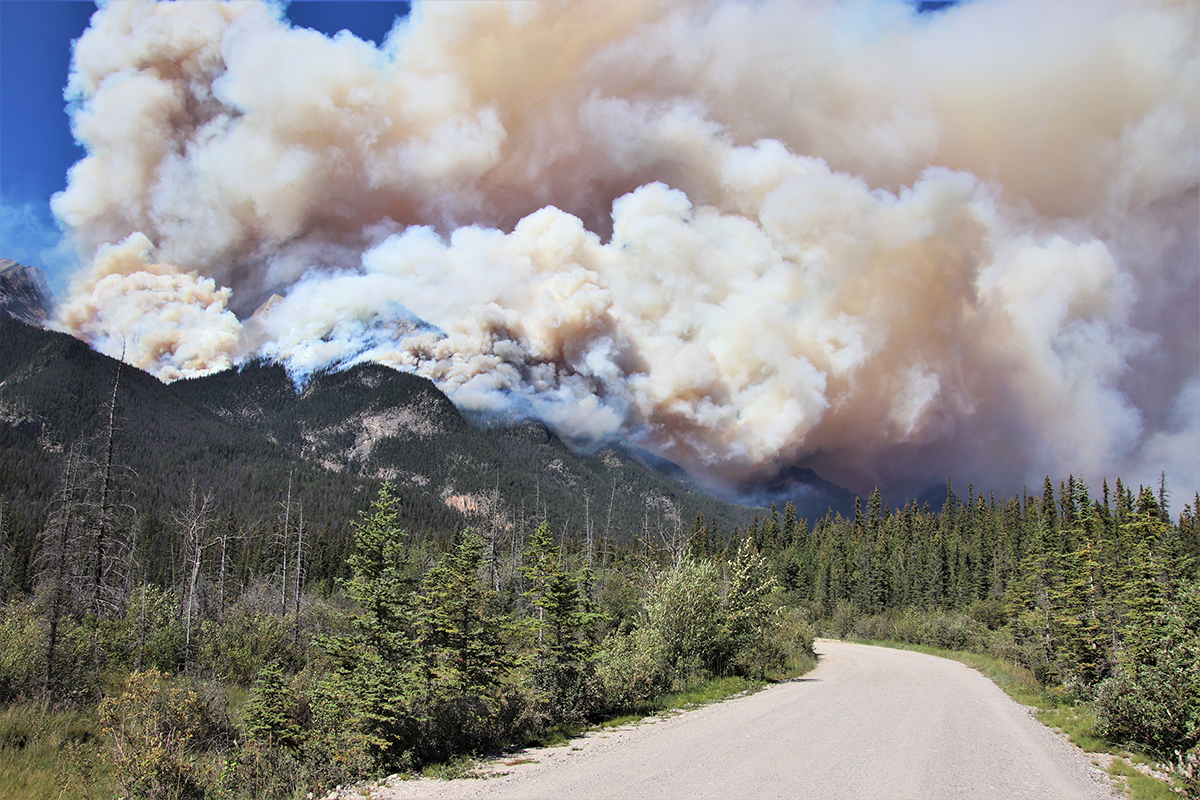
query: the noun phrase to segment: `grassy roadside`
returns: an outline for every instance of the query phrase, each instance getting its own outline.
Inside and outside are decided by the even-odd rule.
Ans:
[[[978,671],[991,680],[1017,702],[1034,708],[1038,721],[1067,736],[1071,742],[1087,753],[1097,757],[1092,762],[1105,768],[1117,786],[1133,800],[1177,800],[1186,793],[1170,781],[1166,769],[1144,754],[1129,750],[1098,735],[1095,729],[1095,716],[1088,704],[1078,703],[1051,688],[1043,687],[1028,668],[984,654],[944,649],[926,645],[884,640],[852,639],[854,643],[918,652],[958,661]]]

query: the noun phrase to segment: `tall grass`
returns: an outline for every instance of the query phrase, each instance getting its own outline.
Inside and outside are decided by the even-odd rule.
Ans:
[[[100,724],[94,711],[56,710],[37,704],[16,704],[0,710],[0,796],[9,800],[95,800],[117,796],[116,786],[100,753]]]

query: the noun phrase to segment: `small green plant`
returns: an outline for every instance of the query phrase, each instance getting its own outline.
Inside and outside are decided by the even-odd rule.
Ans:
[[[1178,800],[1179,795],[1173,787],[1161,779],[1145,774],[1136,768],[1123,758],[1118,757],[1113,759],[1108,771],[1110,775],[1124,783],[1131,800]]]
[[[468,778],[478,778],[483,776],[476,773],[474,769],[476,763],[474,759],[466,756],[460,756],[438,764],[427,765],[422,771],[423,777],[445,780]]]

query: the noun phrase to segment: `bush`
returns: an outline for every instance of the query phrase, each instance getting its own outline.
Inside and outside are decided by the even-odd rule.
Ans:
[[[42,615],[33,603],[15,603],[0,608],[0,702],[9,702],[19,698],[28,698],[40,693],[45,672],[45,660],[46,646]]]
[[[303,665],[304,660],[301,648],[293,642],[294,619],[283,618],[271,613],[255,613],[235,605],[220,622],[208,620],[201,625],[197,662],[198,669],[219,679],[243,686],[250,684],[269,661],[275,661],[287,671],[295,671]]]
[[[202,757],[204,752],[222,746],[230,737],[231,731],[222,711],[211,698],[206,699],[193,689],[168,686],[160,672],[152,671],[132,673],[126,690],[118,696],[104,699],[99,708],[102,727],[111,744],[108,755],[116,776],[130,797],[157,800],[201,800],[208,795],[207,787],[214,783],[215,771]]]
[[[131,670],[143,671],[153,669],[166,673],[174,671],[181,665],[184,646],[184,628],[179,616],[180,598],[174,590],[161,588],[151,584],[142,584],[130,595],[124,618],[108,621],[103,630],[103,647],[111,662],[119,663]]]
[[[1140,661],[1124,659],[1117,673],[1101,682],[1096,693],[1097,729],[1105,738],[1142,746],[1155,755],[1169,761],[1179,758],[1200,744],[1200,635],[1200,582],[1193,581],[1183,587],[1176,601],[1167,604],[1154,618],[1150,640],[1152,644]]]
[[[785,608],[775,619],[769,634],[772,639],[779,644],[783,652],[783,662],[782,666],[790,670],[798,670],[816,658],[813,648],[816,635],[815,627],[809,622],[805,613],[795,608]]]
[[[684,559],[658,575],[645,601],[648,626],[653,633],[653,641],[661,655],[663,665],[675,681],[682,682],[695,675],[714,671],[726,646],[725,622],[720,595],[720,577],[712,562]]]
[[[667,687],[668,679],[662,644],[654,630],[641,627],[630,634],[613,634],[605,640],[596,660],[596,676],[600,684],[606,710],[614,714],[636,709],[647,704]]]

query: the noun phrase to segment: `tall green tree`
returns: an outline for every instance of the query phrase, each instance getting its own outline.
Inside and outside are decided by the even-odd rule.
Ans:
[[[427,696],[432,699],[469,695],[493,697],[513,664],[503,637],[507,627],[504,617],[499,613],[496,595],[479,580],[478,574],[483,558],[483,540],[474,529],[466,529],[456,544],[426,573],[415,606],[416,630],[416,649]]]
[[[537,690],[551,713],[565,719],[576,719],[588,713],[592,701],[585,696],[586,682],[591,673],[591,658],[596,648],[587,632],[595,616],[582,585],[585,576],[569,572],[560,562],[548,525],[544,522],[531,534],[525,555],[523,571],[526,583],[526,595],[534,611],[531,658],[531,668]]]
[[[332,732],[334,757],[370,770],[409,765],[420,729],[411,707],[422,688],[414,663],[416,639],[413,630],[415,569],[410,556],[410,544],[399,524],[400,509],[390,484],[384,484],[370,509],[361,513],[355,528],[355,548],[348,561],[353,576],[344,584],[346,595],[360,607],[353,619],[353,633],[323,641],[336,666],[319,691],[320,716],[330,725],[343,725],[345,730]]]

